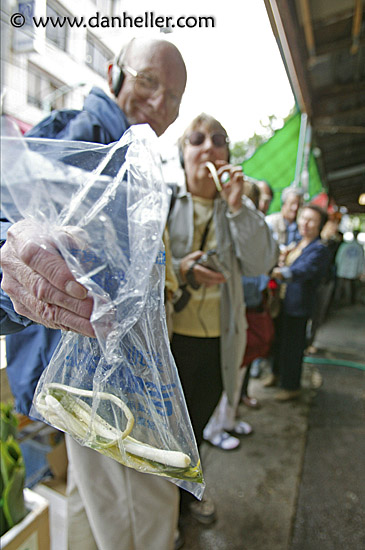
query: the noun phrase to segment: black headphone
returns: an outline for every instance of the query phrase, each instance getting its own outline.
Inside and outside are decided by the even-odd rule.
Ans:
[[[112,66],[112,89],[115,96],[116,97],[118,96],[120,91],[122,87],[125,76],[123,71],[121,67],[115,61]]]
[[[112,66],[112,89],[116,98],[118,96],[123,84],[125,76],[123,69],[121,67],[126,56],[126,55],[135,39],[136,38],[132,38],[121,50],[119,54],[115,59]]]

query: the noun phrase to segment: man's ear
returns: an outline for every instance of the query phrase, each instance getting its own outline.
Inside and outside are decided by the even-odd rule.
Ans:
[[[113,86],[112,85],[113,80],[112,78],[113,64],[111,61],[108,65],[107,72],[107,80],[110,91],[114,94]]]

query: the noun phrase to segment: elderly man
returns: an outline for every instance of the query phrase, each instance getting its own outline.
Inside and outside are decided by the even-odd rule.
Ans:
[[[293,242],[298,242],[301,238],[296,221],[297,215],[302,202],[303,192],[300,188],[289,186],[283,190],[281,197],[282,208],[280,212],[271,214],[266,217],[266,221],[271,228],[276,239],[280,247],[284,247]]]
[[[178,491],[175,485],[158,477],[139,473],[79,444],[67,436],[69,463],[68,488],[69,550],[141,550],[150,549],[169,550],[173,547],[178,511]],[[90,141],[105,144],[118,140],[131,124],[149,123],[159,137],[177,117],[186,82],[186,68],[180,53],[173,44],[163,40],[147,40],[133,39],[108,68],[108,81],[111,97],[95,87],[86,99],[83,110],[71,116],[71,112],[55,112],[31,131],[29,135],[61,139]],[[2,333],[15,333],[33,322],[44,326],[28,326],[36,332],[16,345],[32,362],[36,356],[49,356],[59,338],[59,331],[50,329],[66,329],[91,337],[95,335],[90,320],[93,304],[84,287],[76,281],[63,260],[49,242],[43,241],[27,221],[20,221],[9,228],[6,243],[2,250],[3,288],[3,308],[1,314]],[[38,366],[39,371],[46,365]]]

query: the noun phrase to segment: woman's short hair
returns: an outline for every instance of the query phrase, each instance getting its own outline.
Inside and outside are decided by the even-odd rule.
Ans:
[[[285,188],[284,189],[281,194],[281,204],[284,205],[290,195],[293,195],[302,198],[304,194],[303,190],[299,187],[295,186],[291,184],[291,185]]]
[[[328,216],[326,211],[322,208],[316,204],[314,204],[308,203],[303,206],[302,211],[309,208],[310,209],[316,212],[320,215],[320,221],[319,232],[321,232],[324,226],[328,220]]]

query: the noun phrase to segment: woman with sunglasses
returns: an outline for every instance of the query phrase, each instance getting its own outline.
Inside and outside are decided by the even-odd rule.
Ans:
[[[173,320],[172,350],[179,372],[198,446],[202,442],[204,428],[212,414],[224,390],[230,405],[240,398],[237,381],[246,341],[246,321],[241,279],[241,275],[258,275],[268,271],[275,265],[277,257],[277,247],[263,216],[243,194],[244,176],[241,166],[234,166],[229,163],[229,139],[223,126],[214,118],[203,113],[193,120],[179,141],[181,163],[184,170],[184,184],[177,193],[171,209],[168,224],[174,268],[180,284],[182,297],[175,305],[176,310]],[[195,503],[187,502],[189,494],[183,491],[181,509],[183,515],[190,512],[197,518],[193,511]],[[226,448],[230,434],[220,435],[220,448]],[[209,522],[214,520],[214,508],[201,521]],[[234,424],[226,428],[234,429]]]

